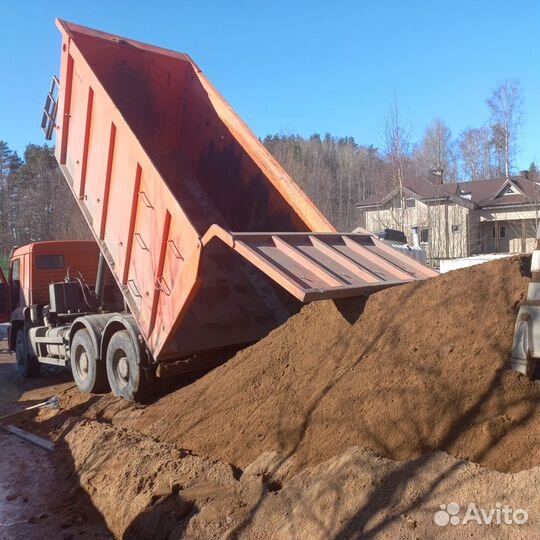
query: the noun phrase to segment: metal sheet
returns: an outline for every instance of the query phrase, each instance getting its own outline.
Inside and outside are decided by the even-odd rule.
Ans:
[[[203,239],[203,246],[217,236],[246,259],[302,302],[324,299],[361,295],[385,288],[437,275],[437,273],[398,251],[391,248],[367,234],[303,233],[232,233],[214,226]]]

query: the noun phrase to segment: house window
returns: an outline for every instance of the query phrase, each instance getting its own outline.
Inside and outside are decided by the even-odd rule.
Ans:
[[[452,232],[452,233],[456,233],[459,232],[460,228],[460,226],[456,224],[453,224],[451,228]]]
[[[501,239],[505,239],[506,237],[506,226],[504,225],[493,225],[491,231],[491,235],[492,239],[496,239],[497,237],[497,227],[498,229],[498,238]]]
[[[502,192],[502,196],[519,194],[519,192],[514,186],[510,185]]]
[[[406,207],[409,208],[414,208],[416,205],[416,200],[413,198],[407,198],[406,201]]]
[[[402,207],[402,200],[398,195],[394,200],[394,208],[399,209],[403,208]]]
[[[420,242],[426,244],[429,242],[429,229],[427,228],[423,228],[421,229],[420,230]]]

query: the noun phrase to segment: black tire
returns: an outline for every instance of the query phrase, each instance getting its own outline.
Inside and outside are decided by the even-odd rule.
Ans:
[[[97,360],[97,356],[95,348],[88,331],[84,329],[80,329],[75,334],[70,345],[70,363],[73,377],[77,386],[82,393],[103,393],[108,391],[108,385],[106,369],[103,361]]]
[[[143,369],[137,349],[138,345],[134,343],[128,331],[124,330],[114,333],[108,345],[106,358],[107,374],[112,393],[129,401],[141,401],[146,399],[151,396],[154,388],[154,373],[149,369]]]
[[[25,329],[21,328],[16,335],[15,349],[17,368],[20,375],[22,378],[38,377],[40,373],[40,368],[41,366],[38,360],[35,356],[30,355],[27,340],[27,333]]]

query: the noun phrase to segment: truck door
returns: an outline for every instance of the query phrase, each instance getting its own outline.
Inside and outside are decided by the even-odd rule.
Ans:
[[[0,270],[0,323],[9,322],[11,313],[9,298],[9,289],[7,281],[1,269]]]

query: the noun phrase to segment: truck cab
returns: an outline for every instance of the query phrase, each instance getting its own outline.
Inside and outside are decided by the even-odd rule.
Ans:
[[[151,377],[145,387],[143,382],[133,387],[142,369],[144,349],[133,318],[126,312],[122,294],[113,278],[107,263],[96,241],[47,241],[33,243],[13,250],[7,280],[0,270],[0,322],[10,322],[8,337],[10,350],[15,352],[18,371],[23,378],[39,376],[41,364],[64,366],[70,365],[77,386],[84,392],[105,392],[111,387],[119,396],[124,392],[132,400],[150,390]],[[105,363],[106,353],[110,353],[113,373],[107,373]],[[131,377],[128,356],[131,363]]]
[[[9,349],[15,351],[17,333],[26,326],[31,325],[32,321],[31,311],[32,307],[40,315],[44,307],[49,304],[49,283],[64,281],[69,268],[79,272],[87,283],[92,286],[95,282],[99,256],[99,249],[95,241],[46,241],[32,243],[14,250],[10,259],[9,273],[7,278],[2,274],[0,278],[0,322],[11,322],[8,334]]]

